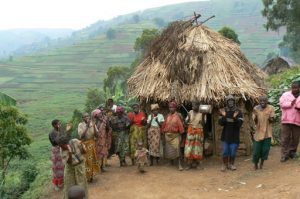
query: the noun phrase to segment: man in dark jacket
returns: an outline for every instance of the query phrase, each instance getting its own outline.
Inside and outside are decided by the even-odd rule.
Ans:
[[[219,121],[219,125],[223,126],[222,136],[221,134],[221,140],[223,144],[223,163],[221,171],[226,171],[226,169],[235,170],[236,170],[236,166],[234,164],[235,159],[238,147],[239,147],[240,139],[240,127],[242,126],[243,120],[243,116],[241,110],[239,110],[236,106],[235,98],[231,95],[230,95],[226,97],[226,106],[225,108],[220,110],[221,119],[220,117]]]

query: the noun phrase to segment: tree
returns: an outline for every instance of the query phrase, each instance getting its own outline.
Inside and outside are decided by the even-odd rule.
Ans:
[[[144,29],[141,36],[136,39],[134,47],[135,51],[140,52],[141,52],[142,55],[145,55],[150,46],[152,41],[159,35],[159,31],[156,29]]]
[[[97,107],[102,103],[105,103],[105,93],[103,91],[99,91],[101,90],[94,88],[96,89],[89,89],[87,93],[87,96],[85,106],[85,111],[89,113]]]
[[[114,29],[110,28],[109,28],[106,33],[106,37],[110,40],[117,38],[116,37],[116,31]]]
[[[115,67],[110,67],[107,72],[107,78],[105,78],[103,82],[104,82],[103,90],[110,95],[114,95],[116,90],[117,85],[120,84],[120,85],[124,92],[125,92],[127,83],[127,79],[129,76],[131,72],[130,68],[126,67],[118,66],[113,66]]]
[[[268,30],[279,30],[280,27],[286,27],[287,31],[283,39],[283,42],[279,45],[282,47],[288,47],[297,52],[300,48],[300,0],[262,0],[264,5],[264,9],[262,11],[262,15],[267,18],[267,22],[264,27]]]
[[[0,105],[0,138],[1,136],[0,143],[0,160],[1,178],[1,185],[5,185],[5,179],[11,160],[16,158],[23,159],[27,159],[30,155],[28,151],[26,146],[30,145],[31,141],[29,137],[28,132],[25,126],[27,122],[27,118],[17,110],[17,108],[9,106],[4,106]]]
[[[232,29],[228,27],[224,27],[218,31],[221,34],[225,37],[232,40],[238,44],[240,45],[241,43],[238,38],[238,36],[233,29]]]

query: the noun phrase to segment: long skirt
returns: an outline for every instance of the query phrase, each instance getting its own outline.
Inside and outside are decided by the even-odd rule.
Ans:
[[[145,131],[145,127],[139,127],[135,125],[132,125],[130,129],[130,148],[131,158],[134,159],[135,151],[136,153],[137,144],[139,141],[143,142],[143,145],[146,149],[147,143]]]
[[[107,132],[106,133],[106,129],[100,129],[99,132],[99,136],[96,142],[97,155],[98,159],[103,159],[108,157],[110,146],[111,148],[111,131]]]
[[[129,135],[127,131],[122,131],[118,132],[113,132],[113,141],[116,155],[117,153],[121,161],[124,161],[126,156],[129,152]]]
[[[178,133],[165,133],[165,154],[164,154],[166,159],[172,160],[178,158],[180,153],[180,134]]]
[[[203,129],[199,128],[194,128],[190,126],[189,126],[186,140],[185,145],[185,149],[184,154],[187,159],[192,160],[202,160],[203,158],[203,144],[204,136]]]
[[[160,157],[160,140],[161,136],[160,133],[160,129],[159,127],[151,126],[148,131],[148,140],[149,150],[149,154],[154,157]]]
[[[262,161],[263,160],[267,160],[268,158],[269,153],[271,145],[271,138],[267,138],[261,141],[254,141],[253,150],[253,163],[257,164],[261,158]]]
[[[66,164],[64,173],[65,177],[64,190],[64,199],[68,199],[68,191],[72,186],[77,185],[81,186],[85,189],[86,197],[87,199],[88,197],[88,189],[87,184],[86,173],[85,164],[83,163],[77,164],[79,165],[74,166],[67,164]]]
[[[88,140],[83,142],[84,146],[85,144],[86,152],[85,157],[86,161],[85,162],[86,172],[86,176],[88,180],[92,179],[95,176],[100,172],[100,169],[98,159],[96,153],[96,145],[94,140]]]
[[[59,146],[53,146],[52,149],[52,159],[51,157],[52,163],[52,170],[53,176],[52,180],[53,184],[59,187],[62,187],[64,182],[64,166],[63,164]]]

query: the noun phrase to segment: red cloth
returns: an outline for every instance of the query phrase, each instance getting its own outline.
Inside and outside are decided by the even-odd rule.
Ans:
[[[140,112],[137,114],[133,113],[135,112],[131,112],[128,114],[128,118],[131,119],[129,120],[133,122],[133,124],[139,126],[137,127],[141,127],[144,126],[142,121],[146,118],[145,114],[144,112]]]
[[[184,128],[183,124],[182,119],[179,114],[180,113],[175,112],[174,114],[169,114],[166,119],[163,125],[162,130],[165,133],[169,132],[178,133],[182,134],[184,132]]]

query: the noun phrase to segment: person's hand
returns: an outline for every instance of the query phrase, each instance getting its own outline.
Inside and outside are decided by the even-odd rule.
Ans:
[[[72,128],[72,123],[68,123],[66,129],[66,131],[70,131]]]
[[[239,113],[238,111],[235,111],[233,117],[236,118]]]
[[[296,99],[294,99],[291,103],[292,107],[296,102]]]
[[[226,117],[226,113],[224,109],[220,109],[219,112],[221,116]]]
[[[72,150],[70,146],[71,145],[67,145],[68,152],[72,152]]]

